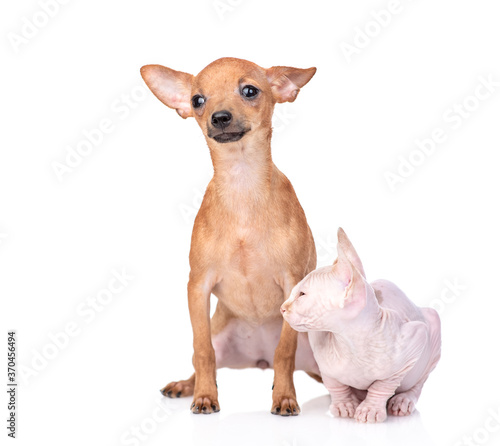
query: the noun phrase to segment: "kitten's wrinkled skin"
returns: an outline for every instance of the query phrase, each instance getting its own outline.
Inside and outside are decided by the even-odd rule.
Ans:
[[[441,345],[440,320],[436,311],[430,308],[419,308],[394,284],[383,279],[367,283],[361,260],[343,230],[338,231],[338,257],[333,266],[320,268],[312,272],[296,285],[289,298],[282,306],[281,310],[285,319],[296,331],[309,332],[309,339],[324,382],[331,396],[330,410],[334,416],[355,418],[358,422],[381,422],[385,420],[388,412],[393,415],[404,416],[412,413],[419,397],[424,383],[440,358]]]

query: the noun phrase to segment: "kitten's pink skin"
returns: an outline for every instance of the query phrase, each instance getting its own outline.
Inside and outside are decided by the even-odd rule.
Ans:
[[[393,415],[402,416],[411,414],[415,407],[424,383],[440,358],[441,345],[440,320],[436,311],[430,308],[419,308],[394,284],[383,279],[367,283],[361,260],[343,230],[338,231],[338,257],[333,266],[320,268],[312,272],[296,285],[289,298],[282,306],[282,312],[285,319],[295,330],[308,332],[310,343],[324,382],[331,395],[331,411],[334,416],[355,418],[358,422],[380,422],[385,420],[388,412]]]

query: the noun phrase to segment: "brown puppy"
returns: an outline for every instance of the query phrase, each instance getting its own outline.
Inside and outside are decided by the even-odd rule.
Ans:
[[[204,133],[213,160],[214,176],[208,186],[194,225],[189,259],[191,269],[188,286],[188,300],[194,340],[194,374],[188,380],[170,383],[162,391],[167,397],[195,395],[191,409],[193,413],[210,413],[219,411],[215,368],[275,367],[272,414],[295,415],[300,412],[293,382],[294,369],[304,370],[317,379],[319,373],[305,333],[297,334],[281,317],[280,306],[288,298],[293,287],[316,267],[316,253],[313,238],[304,214],[290,182],[274,165],[271,155],[272,116],[275,102],[294,102],[299,91],[315,74],[316,68],[303,69],[284,67],[262,68],[248,61],[225,57],[212,63],[195,76],[158,65],[145,65],[140,72],[151,91],[167,106],[174,109],[183,118],[194,116]],[[215,314],[210,321],[209,310],[211,292],[218,298]]]

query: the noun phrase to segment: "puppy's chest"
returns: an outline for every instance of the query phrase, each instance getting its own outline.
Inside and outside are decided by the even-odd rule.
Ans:
[[[279,245],[273,242],[273,236],[269,233],[263,232],[256,232],[251,226],[235,228],[227,234],[226,243],[226,249],[221,252],[222,257],[222,261],[226,266],[228,270],[234,270],[246,276],[265,270],[269,272],[279,260],[280,256]]]
[[[220,279],[212,291],[232,312],[240,317],[259,321],[280,315],[278,309],[283,300],[283,293],[275,278],[281,274],[280,263],[276,258],[273,251],[269,250],[266,242],[253,235],[245,236],[240,232],[241,237],[237,237],[235,233],[231,234],[225,242],[225,248],[219,251],[220,258],[215,264],[217,275]]]

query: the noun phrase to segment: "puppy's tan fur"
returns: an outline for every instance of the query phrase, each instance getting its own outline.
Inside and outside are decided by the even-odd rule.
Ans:
[[[293,286],[316,267],[316,255],[313,238],[304,213],[290,182],[275,166],[271,156],[272,115],[276,102],[294,101],[299,91],[314,75],[316,68],[304,69],[285,67],[274,67],[266,70],[248,61],[225,57],[212,63],[195,76],[157,65],[147,65],[140,70],[144,80],[158,98],[185,118],[194,116],[206,137],[214,168],[214,175],[208,186],[194,225],[189,259],[191,269],[188,286],[188,303],[194,338],[194,375],[188,380],[171,383],[161,390],[167,396],[186,396],[195,394],[191,409],[195,413],[209,413],[219,410],[215,368],[226,367],[240,368],[273,365],[275,370],[272,412],[286,415],[299,413],[293,381],[293,371],[298,368],[317,375],[318,369],[308,349],[307,339],[301,343],[297,356],[298,335],[280,316],[280,305],[288,298]],[[211,116],[221,110],[229,110],[234,118],[225,132],[247,132],[239,141],[219,143],[212,137],[219,131],[211,124]],[[241,89],[246,85],[255,86],[261,91],[255,99],[249,100],[242,96]],[[219,299],[213,319],[208,318],[211,292]],[[194,109],[190,100],[198,93],[206,99],[202,107]]]

